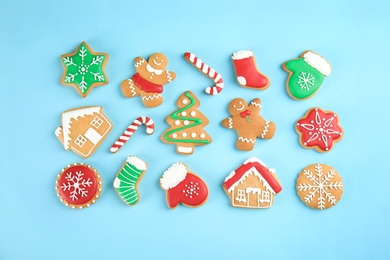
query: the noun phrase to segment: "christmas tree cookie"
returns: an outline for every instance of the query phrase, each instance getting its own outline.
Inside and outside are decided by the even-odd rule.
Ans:
[[[74,52],[69,54],[65,54],[61,56],[61,60],[64,68],[64,72],[61,79],[61,84],[69,86],[75,87],[78,92],[84,99],[94,87],[108,84],[108,79],[104,71],[109,55],[106,53],[99,52],[95,52],[83,41],[79,46]]]
[[[161,140],[166,143],[171,144],[176,144],[176,149],[179,154],[184,154],[188,155],[194,153],[194,146],[200,146],[210,144],[213,140],[203,128],[208,124],[208,120],[197,108],[199,107],[200,103],[196,96],[191,91],[185,91],[179,98],[175,104],[180,108],[166,118],[166,121],[171,127],[161,135]]]
[[[147,169],[147,164],[142,160],[134,156],[129,156],[124,164],[118,173],[114,181],[113,185],[117,193],[124,202],[129,206],[133,206],[139,202],[140,198],[138,191],[138,184],[142,178],[143,175]]]
[[[300,58],[287,61],[282,65],[283,69],[289,73],[289,75],[286,84],[286,88],[288,93],[292,98],[297,100],[301,100],[309,98],[317,92],[321,85],[325,77],[329,76],[332,69],[328,61],[316,53],[311,51],[306,51],[301,54]]]
[[[193,207],[199,207],[203,205],[207,200],[208,196],[208,190],[207,186],[203,180],[198,176],[193,173],[189,172],[186,165],[180,162],[177,162],[167,169],[164,173],[160,180],[160,187],[166,191],[166,200],[169,208],[173,209],[179,205],[180,203],[186,206]]]

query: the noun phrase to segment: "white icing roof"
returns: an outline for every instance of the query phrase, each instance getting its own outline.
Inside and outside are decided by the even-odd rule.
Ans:
[[[65,149],[68,150],[69,148],[69,144],[70,138],[69,133],[70,135],[70,127],[71,119],[77,119],[77,117],[82,117],[86,115],[90,115],[96,112],[100,113],[101,109],[100,105],[95,107],[83,107],[79,109],[74,110],[66,111],[62,114],[62,120],[64,144]]]

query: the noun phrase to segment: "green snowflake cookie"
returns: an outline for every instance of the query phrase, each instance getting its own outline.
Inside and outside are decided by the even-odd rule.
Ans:
[[[64,71],[63,75],[61,79],[61,84],[68,86],[72,86],[76,88],[78,92],[83,98],[87,96],[91,89],[94,87],[103,85],[108,84],[108,79],[103,69],[104,69],[107,62],[109,56],[107,53],[95,52],[83,41],[76,50],[76,51],[70,54],[65,54],[61,56],[61,60],[64,67]]]
[[[287,61],[283,64],[283,69],[289,72],[289,76],[287,80],[286,86],[288,94],[294,99],[300,100],[308,98],[315,94],[320,87],[325,77],[329,76],[331,72],[331,67],[329,63],[322,57],[316,53],[311,51],[306,51],[301,54],[300,58]]]

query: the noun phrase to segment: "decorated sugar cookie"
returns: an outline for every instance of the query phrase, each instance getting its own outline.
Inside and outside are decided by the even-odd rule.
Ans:
[[[210,95],[215,95],[219,94],[222,90],[224,86],[224,83],[221,75],[214,69],[210,67],[206,64],[194,54],[189,52],[184,53],[184,58],[193,65],[200,71],[214,81],[215,85],[211,87],[205,88],[205,92]]]
[[[61,79],[61,84],[68,86],[73,86],[84,99],[94,87],[108,84],[108,79],[104,71],[109,55],[106,53],[99,52],[95,52],[83,41],[73,53],[61,55],[61,60],[64,68],[64,72]]]
[[[230,173],[223,183],[223,188],[231,201],[231,205],[235,207],[250,208],[269,208],[273,205],[274,199],[274,195],[281,192],[282,188],[278,180],[274,169],[269,169],[262,161],[255,157],[251,157],[244,162],[240,167]]]
[[[180,203],[186,206],[193,207],[198,207],[203,205],[207,201],[208,195],[208,190],[207,186],[203,180],[198,176],[188,171],[187,166],[180,162],[174,164],[166,170],[160,180],[160,187],[166,191],[166,200],[169,208],[173,209],[179,205]]]
[[[166,118],[166,121],[171,127],[161,135],[161,140],[166,143],[171,144],[176,144],[176,151],[180,154],[184,154],[188,155],[194,153],[194,146],[203,146],[211,143],[212,139],[209,135],[203,128],[208,124],[208,120],[197,108],[199,107],[200,103],[197,97],[190,91],[185,91],[179,98],[175,104],[180,108]]]
[[[283,64],[283,69],[289,73],[289,75],[286,84],[287,92],[293,99],[300,100],[309,98],[315,94],[318,90],[323,82],[324,78],[330,75],[332,69],[328,61],[316,53],[311,51],[304,51],[298,59],[293,59],[288,61]]]
[[[154,133],[154,123],[152,119],[148,117],[144,116],[143,116],[136,118],[127,128],[124,132],[118,139],[111,147],[110,150],[112,153],[116,153],[133,135],[140,125],[144,124],[146,127],[146,133],[150,135]]]
[[[155,53],[150,56],[148,61],[140,57],[135,58],[134,63],[136,72],[131,79],[124,80],[121,85],[122,92],[126,98],[131,98],[140,95],[143,103],[146,107],[155,107],[161,105],[163,101],[162,95],[163,89],[163,85],[171,82],[175,79],[176,75],[173,71],[165,70],[168,64],[168,59],[163,53]]]
[[[298,120],[296,124],[295,128],[299,135],[299,141],[302,146],[309,149],[313,148],[319,152],[327,152],[332,149],[334,144],[342,139],[343,135],[343,130],[339,124],[339,120],[337,114],[331,111],[325,111],[319,108],[311,108],[306,112],[305,116]]]
[[[71,150],[82,157],[87,158],[91,156],[111,131],[112,125],[111,121],[106,117],[102,110],[102,107],[98,106],[94,107],[82,107],[69,110],[62,113],[62,126],[57,127],[55,134],[66,150]]]
[[[69,207],[73,208],[82,209],[91,205],[96,202],[99,197],[102,190],[102,182],[99,173],[95,169],[88,165],[75,163],[74,165],[70,165],[61,172],[58,176],[56,182],[56,187],[57,195],[64,204]]]
[[[240,98],[236,98],[231,101],[228,107],[231,116],[227,118],[222,121],[222,126],[237,131],[238,137],[236,144],[237,149],[245,151],[249,151],[253,149],[256,142],[256,138],[267,139],[271,139],[276,131],[276,125],[272,122],[264,120],[260,113],[261,106],[261,102],[259,98],[252,100],[249,105],[246,102],[246,101]]]
[[[241,50],[233,53],[232,58],[237,80],[240,86],[253,89],[260,90],[264,90],[268,88],[270,84],[269,78],[258,70],[253,52],[250,50]]]
[[[133,206],[139,202],[140,198],[138,191],[138,185],[148,167],[148,165],[141,159],[134,156],[129,156],[119,172],[118,172],[113,185],[117,193],[124,202],[129,206]]]
[[[301,171],[296,181],[296,188],[301,201],[311,208],[321,210],[329,208],[337,204],[341,197],[343,193],[343,186],[342,179],[336,170],[332,167],[325,164],[321,164],[317,163],[308,166]]]

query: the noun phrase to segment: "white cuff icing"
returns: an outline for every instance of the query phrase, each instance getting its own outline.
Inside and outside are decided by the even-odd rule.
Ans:
[[[138,169],[143,171],[147,169],[147,164],[145,162],[138,158],[134,156],[130,156],[127,158],[127,162],[133,165]]]
[[[235,60],[239,60],[251,57],[253,56],[253,52],[250,50],[241,50],[239,51],[238,51],[234,53],[233,52],[232,59]]]
[[[308,51],[303,56],[304,60],[312,67],[316,69],[321,73],[326,76],[329,76],[332,70],[330,64],[322,57],[314,52]]]
[[[182,181],[185,179],[187,172],[187,168],[183,163],[179,162],[177,162],[168,168],[164,173],[160,180],[161,187],[165,190],[171,189],[172,188],[176,186]]]

